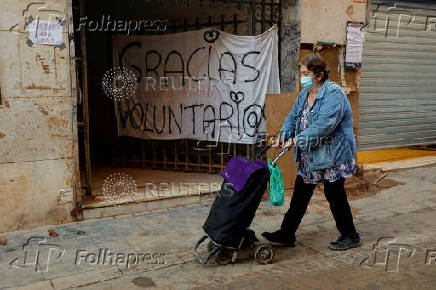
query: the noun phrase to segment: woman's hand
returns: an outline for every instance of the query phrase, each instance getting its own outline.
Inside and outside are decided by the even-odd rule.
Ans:
[[[272,145],[272,147],[283,147],[284,143],[285,143],[284,140],[284,136],[277,136],[277,138],[275,138],[275,141]]]
[[[288,147],[293,147],[291,146],[295,145],[295,139],[293,138],[290,139],[286,142],[285,143],[284,136],[278,136],[275,140],[275,141],[272,145],[272,147],[281,147],[279,148],[284,149]]]
[[[281,148],[284,149],[289,147],[290,149],[294,144],[295,146],[295,140],[296,139],[292,138],[290,139],[284,144],[282,144]]]

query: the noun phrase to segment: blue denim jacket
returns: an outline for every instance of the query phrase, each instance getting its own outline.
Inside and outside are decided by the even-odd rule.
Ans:
[[[355,138],[353,132],[353,120],[351,107],[346,95],[338,84],[326,80],[319,90],[314,103],[308,116],[308,127],[299,134],[299,130],[302,111],[308,95],[308,89],[303,89],[299,94],[296,100],[293,108],[285,120],[280,132],[280,136],[284,136],[286,141],[290,138],[295,138],[296,142],[296,146],[294,154],[295,164],[300,160],[301,150],[308,151],[309,163],[310,170],[317,170],[334,167],[345,162],[355,156],[357,150]]]

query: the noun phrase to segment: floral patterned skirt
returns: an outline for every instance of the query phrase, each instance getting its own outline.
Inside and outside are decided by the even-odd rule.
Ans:
[[[334,182],[341,178],[348,178],[352,177],[356,170],[356,159],[354,156],[343,164],[336,165],[335,167],[325,169],[317,170],[310,170],[309,166],[308,155],[308,151],[301,151],[301,157],[300,162],[298,168],[298,173],[303,179],[305,183],[312,184],[317,184],[323,182]]]

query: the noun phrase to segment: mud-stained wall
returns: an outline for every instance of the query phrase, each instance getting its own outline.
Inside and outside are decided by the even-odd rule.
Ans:
[[[351,0],[306,0],[301,2],[301,43],[331,42],[339,44],[344,44],[346,35],[346,21],[364,22],[366,17],[366,12],[367,4]]]
[[[71,220],[72,202],[59,202],[59,191],[63,189],[67,197],[72,197],[75,185],[74,175],[75,165],[73,157],[73,104],[70,68],[70,49],[68,39],[68,22],[63,28],[63,37],[66,47],[62,49],[46,45],[28,45],[28,29],[24,27],[25,17],[32,16],[35,20],[38,16],[43,20],[49,18],[49,13],[43,10],[56,10],[68,20],[67,0],[47,0],[45,5],[29,5],[32,1],[18,0],[2,0],[2,9],[0,13],[0,84],[1,94],[0,117],[0,232],[34,227],[40,225],[66,222]]]
[[[319,42],[332,43],[332,45],[324,44],[317,44],[316,49],[323,57],[327,63],[330,71],[330,80],[336,82],[343,88],[347,95],[350,102],[353,113],[353,122],[354,132],[357,140],[359,108],[359,94],[360,70],[349,69],[345,69],[343,63],[346,38],[346,21],[366,22],[367,14],[367,3],[361,3],[350,0],[332,0],[330,1],[316,0],[301,1],[301,34],[300,38],[303,48],[300,52],[300,58],[309,53],[313,53],[312,45]]]
[[[267,136],[270,141],[278,135],[284,121],[287,116],[292,109],[294,105],[298,92],[293,93],[275,94],[267,94],[265,103],[267,123]],[[293,149],[280,159],[277,164],[281,170],[284,182],[285,189],[290,189],[294,187],[294,183],[296,176],[297,170],[294,163],[294,151]],[[267,153],[268,158],[274,158],[281,150],[277,148],[272,148]]]

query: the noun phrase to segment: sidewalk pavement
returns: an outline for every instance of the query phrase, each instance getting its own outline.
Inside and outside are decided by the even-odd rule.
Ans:
[[[337,238],[338,234],[327,203],[323,195],[314,195],[297,235],[297,248],[276,248],[275,263],[267,265],[259,265],[254,261],[252,252],[242,252],[236,264],[222,266],[212,263],[200,265],[191,252],[195,243],[203,234],[201,227],[208,213],[212,200],[210,199],[199,205],[118,217],[101,219],[57,226],[50,226],[24,231],[19,231],[0,234],[7,238],[7,245],[0,245],[0,288],[29,289],[143,289],[149,287],[160,289],[248,289],[296,289],[300,288],[321,289],[355,288],[374,289],[434,289],[436,280],[436,167],[427,167],[389,174],[386,178],[399,180],[406,184],[387,189],[372,196],[350,201],[357,228],[363,239],[363,247],[343,252],[330,251],[327,246],[329,241]],[[275,208],[267,202],[262,202],[252,226],[260,239],[260,232],[277,230],[289,201],[283,207]],[[58,236],[49,237],[48,229],[54,229]],[[203,246],[202,255],[207,252]]]

